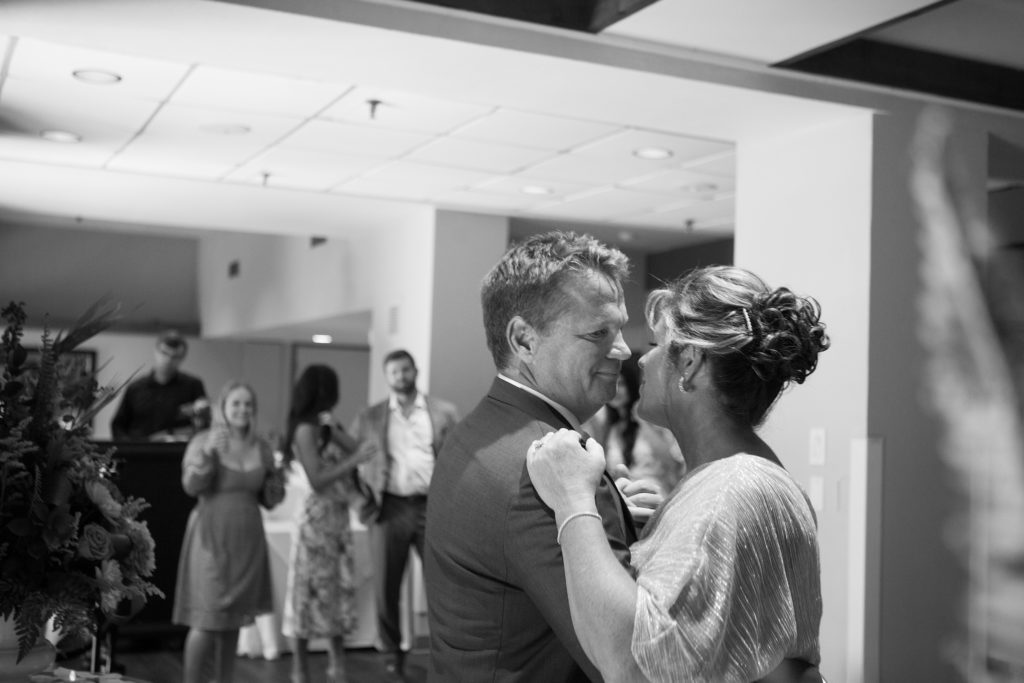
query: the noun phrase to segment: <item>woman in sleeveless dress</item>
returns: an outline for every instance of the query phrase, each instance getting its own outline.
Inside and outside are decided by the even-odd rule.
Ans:
[[[184,650],[184,683],[205,683],[204,671],[212,654],[218,683],[232,683],[238,628],[252,623],[256,615],[272,612],[273,607],[267,548],[259,505],[269,473],[274,473],[271,445],[256,435],[253,427],[256,410],[255,394],[248,385],[233,380],[222,389],[219,403],[220,417],[209,430],[198,433],[188,444],[182,465],[182,484],[186,493],[199,499],[188,520],[179,561],[172,621],[189,627]]]
[[[316,364],[306,368],[295,385],[289,414],[286,459],[297,459],[305,471],[312,490],[301,510],[290,559],[282,631],[292,641],[293,663],[292,683],[309,683],[308,641],[313,638],[326,638],[328,642],[327,683],[341,683],[346,680],[344,664],[344,638],[355,626],[354,601],[354,564],[349,512],[349,483],[358,463],[365,459],[356,441],[338,426],[330,413],[339,400],[339,385],[336,373],[329,366]]]

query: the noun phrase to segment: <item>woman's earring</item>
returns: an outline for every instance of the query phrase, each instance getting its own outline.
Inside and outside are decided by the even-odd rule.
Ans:
[[[678,387],[681,392],[686,393],[689,391],[689,387],[687,383],[687,380],[685,376],[679,378]]]

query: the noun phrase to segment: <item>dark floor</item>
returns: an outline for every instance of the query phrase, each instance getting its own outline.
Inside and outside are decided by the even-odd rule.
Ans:
[[[181,641],[156,641],[118,642],[115,654],[116,669],[128,677],[151,683],[182,683],[182,658]],[[235,683],[289,683],[292,659],[289,653],[275,660],[269,660],[240,657],[236,661]],[[346,667],[349,683],[384,683],[391,680],[385,676],[385,656],[371,649],[355,649],[346,651]],[[427,675],[428,655],[426,647],[418,647],[407,654],[406,662],[406,682],[411,683],[425,683]],[[311,683],[325,683],[326,653],[311,653]],[[61,666],[79,668],[75,662],[63,662]],[[86,670],[88,663],[82,662],[81,668]]]

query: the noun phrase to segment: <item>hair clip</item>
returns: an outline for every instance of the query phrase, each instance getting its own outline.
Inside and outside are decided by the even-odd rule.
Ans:
[[[753,330],[751,320],[748,312],[746,308],[741,308],[745,321],[746,327],[749,334],[753,336]]]

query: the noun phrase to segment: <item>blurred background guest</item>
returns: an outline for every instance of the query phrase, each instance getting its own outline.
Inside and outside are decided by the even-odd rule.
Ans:
[[[188,445],[182,464],[182,485],[187,493],[199,499],[189,518],[179,560],[172,621],[189,627],[184,650],[184,683],[204,683],[212,678],[204,671],[212,655],[217,683],[232,683],[239,627],[253,623],[255,616],[273,611],[271,581],[260,504],[270,507],[280,502],[284,494],[283,480],[277,478],[271,445],[255,433],[256,397],[251,387],[239,381],[227,382],[220,395],[218,418],[210,429],[195,435]]]
[[[687,467],[677,442],[669,431],[640,418],[636,415],[636,405],[639,398],[639,353],[635,353],[622,363],[615,397],[580,427],[603,446],[608,470],[614,476],[624,475],[633,480],[643,479],[656,481],[664,494],[670,492],[682,477]]]
[[[299,460],[312,489],[301,510],[297,534],[291,549],[282,631],[292,642],[293,664],[292,683],[310,682],[308,642],[312,638],[326,638],[328,643],[327,683],[346,682],[344,659],[344,638],[355,626],[355,586],[354,553],[349,513],[349,494],[354,489],[353,478],[357,465],[373,454],[371,440],[366,448],[357,452],[358,443],[338,425],[331,412],[339,401],[339,382],[336,372],[326,365],[314,364],[305,369],[294,386],[288,420],[285,454],[286,461]]]
[[[179,370],[188,352],[187,342],[176,330],[168,330],[159,335],[156,341],[153,366],[149,374],[134,381],[125,389],[117,411],[111,423],[112,437],[116,440],[188,440],[195,432],[208,427],[210,413],[204,385],[201,379]]]

